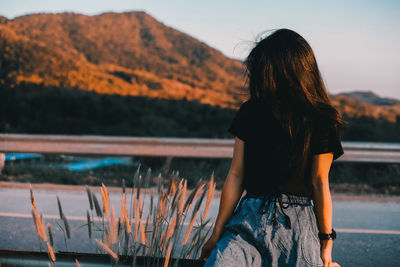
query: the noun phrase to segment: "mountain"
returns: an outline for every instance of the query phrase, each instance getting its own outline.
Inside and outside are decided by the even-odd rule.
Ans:
[[[111,12],[93,16],[72,13],[50,14],[31,14],[9,20],[0,16],[0,84],[11,84],[16,87],[22,83],[31,83],[44,86],[71,87],[107,94],[146,96],[157,98],[197,100],[203,103],[225,107],[234,107],[245,98],[243,66],[240,61],[228,58],[218,51],[186,34],[165,25],[144,12],[135,12],[115,13]]]
[[[389,106],[400,105],[400,100],[395,99],[391,98],[381,97],[371,91],[353,91],[355,92],[341,93],[341,95],[346,96],[347,96],[358,101],[376,105],[381,106]]]
[[[8,19],[6,17],[2,16],[0,16],[0,24],[6,23]]]
[[[330,95],[331,100],[333,105],[344,115],[348,117],[353,117],[358,118],[363,116],[372,118],[385,120],[391,122],[395,122],[400,121],[400,100],[389,98],[382,98],[375,94],[371,92],[367,91],[356,91],[348,93],[342,93],[334,95]]]
[[[196,100],[202,103],[221,107],[236,108],[248,95],[245,85],[244,67],[240,61],[228,58],[218,51],[186,34],[165,25],[146,13],[141,12],[107,13],[91,16],[72,13],[48,14],[32,14],[10,19],[0,16],[0,85],[25,88],[24,84],[46,87],[73,88],[105,94],[144,96],[152,98]],[[357,91],[353,92],[331,95],[332,103],[347,117],[360,117],[365,116],[395,122],[400,114],[400,101],[389,98],[383,98],[371,92]]]

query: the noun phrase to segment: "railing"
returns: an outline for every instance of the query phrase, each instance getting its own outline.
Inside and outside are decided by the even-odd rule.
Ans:
[[[114,137],[82,135],[44,135],[22,134],[0,134],[0,172],[4,164],[4,153],[26,153],[59,154],[98,155],[139,156],[191,157],[202,158],[232,158],[234,139],[171,138],[126,137]],[[400,163],[400,143],[355,142],[349,142],[343,141],[342,146],[345,153],[336,161],[359,162]]]

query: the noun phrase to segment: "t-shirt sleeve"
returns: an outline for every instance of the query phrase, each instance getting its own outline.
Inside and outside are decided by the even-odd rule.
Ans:
[[[248,136],[248,124],[247,126],[248,120],[248,105],[249,105],[248,101],[245,101],[240,107],[233,119],[228,130],[230,133],[244,141],[246,141]]]
[[[311,154],[321,154],[330,152],[334,152],[333,159],[334,161],[341,156],[344,152],[341,143],[341,129],[333,126],[329,126],[325,124],[321,124],[315,129],[312,137],[310,150]]]

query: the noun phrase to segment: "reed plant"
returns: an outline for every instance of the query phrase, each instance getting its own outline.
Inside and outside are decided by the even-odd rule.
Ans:
[[[39,216],[36,206],[33,191],[31,185],[30,188],[30,193],[32,208],[32,213],[33,219],[35,226],[36,232],[39,238],[39,245],[41,249],[44,243],[47,248],[47,250],[49,258],[49,266],[55,266],[56,259],[55,254],[53,248],[53,238],[50,225],[48,222],[47,227],[49,236],[49,240],[47,237],[44,224],[43,216]]]
[[[110,255],[111,265],[118,266],[120,259],[130,255],[132,259],[131,266],[136,266],[136,256],[144,256],[144,266],[170,266],[170,259],[175,258],[174,267],[178,265],[180,259],[196,259],[199,255],[202,246],[209,235],[213,225],[207,225],[211,220],[206,218],[214,196],[216,185],[213,172],[209,180],[200,180],[191,192],[187,189],[187,180],[179,177],[179,172],[172,172],[165,187],[160,173],[156,178],[157,189],[155,194],[143,194],[143,187],[148,187],[150,180],[153,176],[150,168],[143,177],[140,173],[140,165],[132,178],[132,189],[129,197],[126,193],[125,183],[123,179],[120,201],[120,208],[119,217],[116,216],[115,207],[110,204],[107,187],[103,184],[100,189],[102,206],[90,188],[86,186],[86,193],[88,197],[89,207],[85,215],[87,219],[86,225],[88,230],[88,237],[96,247],[96,251]],[[43,222],[37,213],[32,190],[31,197],[33,216],[38,236],[41,241],[45,243],[49,253],[50,264],[55,264],[53,245],[53,237],[48,241]],[[57,203],[61,219],[57,223],[64,233],[64,240],[71,238],[70,228],[67,219],[62,208],[60,200],[57,196]],[[49,223],[47,227],[49,235],[51,235],[51,227]],[[147,199],[149,205],[144,204]]]

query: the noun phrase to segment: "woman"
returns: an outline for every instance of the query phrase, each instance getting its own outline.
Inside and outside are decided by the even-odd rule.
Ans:
[[[256,44],[245,61],[249,81],[250,99],[242,104],[231,124],[229,130],[235,137],[233,157],[231,166],[222,190],[219,212],[211,236],[203,246],[200,259],[206,259],[205,266],[340,266],[332,261],[332,242],[336,235],[332,227],[332,205],[328,175],[332,161],[344,153],[340,142],[342,126],[345,124],[337,110],[332,106],[322,79],[312,50],[308,43],[296,32],[286,29],[281,29],[274,32]],[[244,189],[247,195],[241,198]]]

